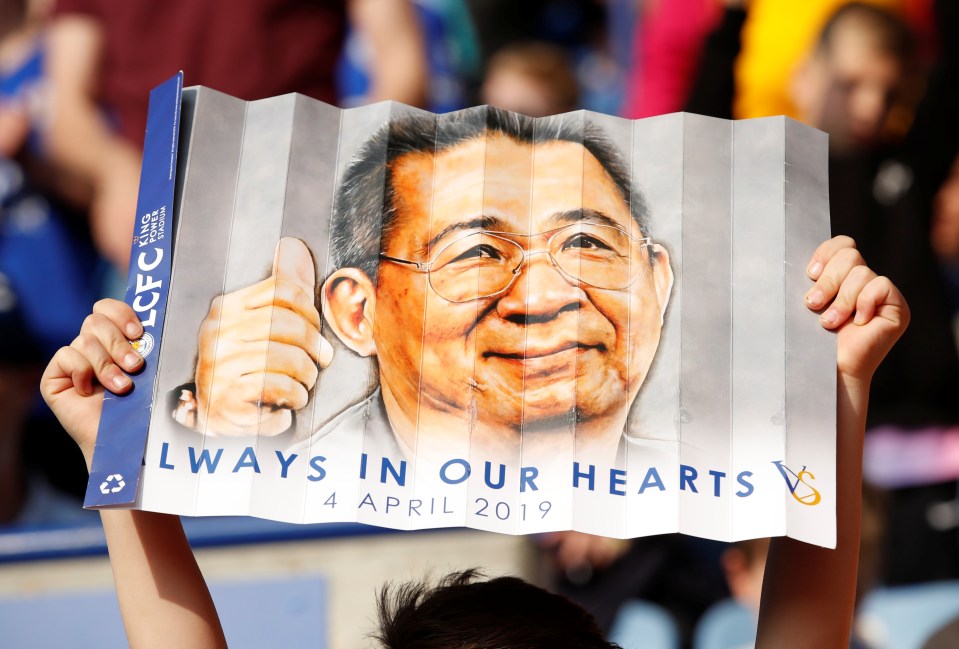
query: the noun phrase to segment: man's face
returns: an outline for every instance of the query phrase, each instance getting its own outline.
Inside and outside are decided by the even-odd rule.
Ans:
[[[403,264],[380,262],[373,335],[385,394],[408,412],[419,404],[420,422],[431,409],[477,418],[481,423],[516,430],[564,422],[575,407],[580,422],[625,412],[645,378],[659,342],[662,317],[671,284],[667,255],[659,246],[633,245],[628,263],[635,280],[625,288],[610,290],[584,285],[559,270],[543,252],[529,256],[510,286],[498,295],[460,302],[446,300],[430,287],[428,275]],[[624,200],[599,162],[581,144],[559,141],[535,145],[519,144],[501,134],[462,143],[434,157],[427,154],[410,154],[394,162],[393,181],[399,213],[391,236],[384,240],[383,254],[409,260],[432,261],[444,246],[473,232],[500,231],[528,251],[545,250],[550,233],[567,224],[615,225],[639,240],[642,236]],[[481,245],[468,254],[486,255]],[[465,281],[477,282],[473,273]]]
[[[873,41],[873,36],[854,25],[841,23],[832,37],[829,50],[820,51],[799,74],[795,88],[797,105],[803,120],[829,133],[831,149],[836,152],[847,152],[871,147],[879,140],[886,119],[903,82],[904,73],[903,66],[893,57],[883,52]]]

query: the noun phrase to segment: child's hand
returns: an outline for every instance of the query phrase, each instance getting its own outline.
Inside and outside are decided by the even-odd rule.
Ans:
[[[812,256],[807,272],[816,283],[806,294],[806,304],[811,310],[822,311],[820,321],[823,327],[838,332],[837,366],[841,376],[868,382],[879,364],[905,329],[910,319],[909,308],[900,292],[888,278],[879,276],[869,268],[850,237],[838,236],[820,245]]]
[[[129,305],[115,300],[102,300],[94,306],[93,313],[86,318],[76,339],[69,346],[59,349],[46,368],[40,383],[42,395],[61,423],[81,449],[89,467],[96,439],[104,387],[117,394],[127,393],[133,384],[123,370],[130,372],[140,369],[144,361],[128,342],[138,338],[143,331],[137,315]]]

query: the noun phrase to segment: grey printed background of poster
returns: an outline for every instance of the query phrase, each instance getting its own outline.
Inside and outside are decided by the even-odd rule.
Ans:
[[[176,187],[174,256],[165,327],[152,355],[158,372],[144,462],[133,507],[185,515],[247,515],[299,523],[353,521],[400,529],[463,526],[513,534],[572,529],[619,538],[679,532],[725,541],[782,534],[824,546],[835,546],[835,340],[803,305],[806,260],[829,234],[825,135],[784,117],[731,122],[682,113],[633,121],[583,111],[537,120],[483,106],[440,116],[390,102],[343,110],[294,94],[247,103],[203,87],[184,90]]]

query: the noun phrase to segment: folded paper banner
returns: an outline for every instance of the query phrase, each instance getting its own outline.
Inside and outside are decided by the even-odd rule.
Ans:
[[[150,204],[140,207],[128,298],[136,308],[165,305],[167,317],[141,348],[156,385],[138,375],[133,396],[106,400],[87,505],[132,507],[188,515],[247,515],[292,522],[354,521],[401,529],[465,526],[513,534],[572,529],[619,538],[673,532],[729,540],[784,534],[823,546],[835,545],[835,340],[803,305],[808,258],[829,235],[825,135],[784,117],[731,122],[682,113],[635,121],[582,111],[538,120],[483,106],[440,116],[391,102],[343,110],[294,94],[247,103],[204,87],[183,90],[179,151],[169,143],[178,115],[156,97],[150,109],[167,120],[148,132],[145,151],[164,150],[167,164],[144,165],[142,186],[176,166],[175,199],[165,231],[174,253],[169,279],[137,262],[155,234]],[[134,397],[147,402],[132,414],[114,413]]]

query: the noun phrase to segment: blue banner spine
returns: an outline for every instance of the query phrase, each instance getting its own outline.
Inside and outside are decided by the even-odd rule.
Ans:
[[[145,358],[144,369],[133,376],[134,390],[121,397],[106,391],[84,506],[90,508],[133,505],[135,501],[152,410],[158,359],[171,271],[174,187],[176,175],[183,74],[180,72],[151,91],[129,271],[125,300],[139,314],[145,334],[132,345]]]

